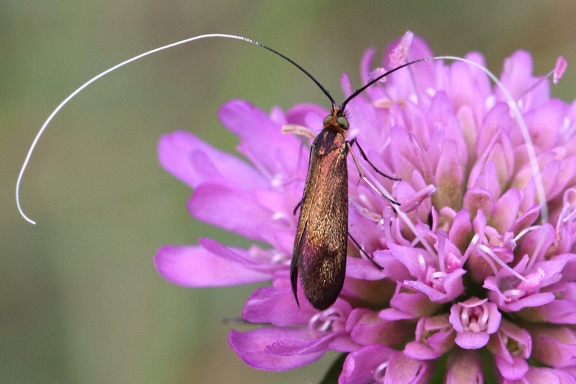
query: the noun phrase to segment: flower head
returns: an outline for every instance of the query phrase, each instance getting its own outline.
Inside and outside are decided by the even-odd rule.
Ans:
[[[502,382],[574,382],[576,372],[576,105],[550,98],[548,82],[533,76],[530,54],[519,51],[506,60],[500,80],[502,87],[491,85],[478,52],[465,57],[474,63],[429,61],[402,68],[349,102],[350,126],[346,139],[356,138],[373,164],[382,172],[400,177],[401,181],[389,180],[365,169],[370,185],[360,178],[353,160],[349,157],[349,232],[355,241],[349,242],[345,284],[337,301],[325,311],[317,311],[301,296],[299,308],[292,294],[289,267],[297,221],[294,211],[302,196],[310,151],[296,135],[282,134],[281,128],[289,124],[318,132],[328,111],[315,105],[300,104],[284,112],[275,107],[269,115],[245,101],[230,101],[219,110],[222,123],[241,138],[238,149],[244,160],[214,148],[189,132],[165,134],[160,143],[161,165],[195,190],[187,205],[191,216],[263,244],[244,249],[227,246],[211,239],[200,239],[197,246],[163,246],[156,255],[156,267],[166,279],[185,286],[212,286],[271,281],[272,285],[257,289],[246,302],[242,316],[246,322],[267,325],[247,332],[230,331],[229,342],[238,355],[254,368],[283,371],[312,363],[331,350],[347,354],[340,375],[340,383],[426,383],[439,364],[445,364],[445,382],[480,382],[487,373],[482,359],[491,356],[496,378]],[[433,56],[422,39],[407,35],[374,71],[371,67],[373,51],[367,51],[360,68],[365,83],[386,68],[393,68],[404,61]],[[354,92],[346,75],[341,78],[345,95]],[[381,195],[386,189],[400,205],[399,210]],[[553,73],[559,79],[567,64],[562,60]]]

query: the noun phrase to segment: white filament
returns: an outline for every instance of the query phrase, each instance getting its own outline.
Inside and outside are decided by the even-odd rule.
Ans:
[[[541,222],[544,223],[548,222],[548,211],[546,203],[546,196],[538,162],[533,144],[527,127],[517,103],[508,90],[498,79],[493,73],[483,66],[473,61],[458,57],[450,56],[439,56],[434,58],[434,60],[440,60],[445,59],[464,62],[473,66],[481,70],[500,88],[507,100],[509,108],[511,109],[516,119],[525,142],[528,154],[530,159],[530,163],[535,182],[538,199],[540,203],[541,217]]]
[[[218,37],[242,40],[254,44],[259,45],[259,43],[247,38],[240,36],[224,34],[206,34],[189,38],[153,49],[126,60],[106,70],[95,76],[78,88],[62,101],[49,116],[36,135],[29,149],[19,174],[16,184],[16,204],[19,212],[23,218],[33,225],[37,223],[29,218],[24,212],[21,206],[20,197],[20,187],[23,176],[30,160],[32,154],[40,138],[46,129],[48,125],[58,112],[73,98],[92,83],[117,69],[142,58],[155,53],[174,47],[194,41],[206,38]]]

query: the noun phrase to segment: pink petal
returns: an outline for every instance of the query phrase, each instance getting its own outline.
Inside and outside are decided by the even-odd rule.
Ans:
[[[469,350],[455,350],[450,356],[446,365],[447,369],[445,377],[445,384],[475,384],[483,382],[483,365],[481,357],[477,352]]]
[[[451,301],[464,292],[464,287],[462,277],[466,272],[464,269],[459,268],[446,276],[443,287],[445,291],[439,290],[421,281],[407,281],[405,284],[427,295],[432,302],[443,303]]]
[[[241,140],[238,150],[254,163],[273,174],[294,174],[299,166],[296,161],[301,147],[297,138],[293,135],[286,135],[281,132],[281,127],[274,123],[268,115],[248,102],[241,100],[232,100],[222,106],[219,112],[219,118],[228,129],[239,136]]]
[[[504,65],[503,72],[501,76],[501,81],[510,93],[513,99],[521,98],[524,93],[535,81],[532,75],[533,68],[531,55],[525,51],[518,51],[504,61]],[[497,88],[496,93],[501,95],[501,91]],[[505,100],[505,98],[501,96],[501,100]]]
[[[389,90],[391,91],[390,96],[392,98],[410,99],[410,96],[416,93],[420,97],[426,97],[424,90],[437,88],[436,85],[437,73],[435,70],[435,63],[431,61],[426,61],[411,66],[406,70],[400,70],[388,77]],[[424,40],[418,36],[414,36],[408,53],[407,60],[410,61],[433,56],[432,52]],[[398,46],[398,39],[389,44],[384,54],[384,68],[393,68],[389,61],[390,52]],[[418,89],[413,89],[416,85]]]
[[[355,342],[362,345],[379,344],[389,346],[398,346],[408,337],[413,333],[413,327],[406,323],[399,321],[394,321],[390,322],[381,320],[375,313],[368,316],[364,316],[362,322],[354,326],[350,335],[351,339]]]
[[[462,192],[463,172],[458,155],[458,148],[455,141],[451,140],[445,140],[442,145],[441,152],[435,172],[435,183],[437,190],[434,196],[435,206],[457,206],[460,204]]]
[[[402,353],[397,353],[390,358],[384,382],[386,384],[423,384],[428,382],[433,372],[433,363],[429,361],[425,361],[412,359],[406,356]]]
[[[253,188],[266,186],[266,182],[258,172],[245,162],[236,157],[215,148],[208,144],[191,133],[183,131],[178,131],[161,136],[159,146],[159,159],[162,166],[193,189],[205,181],[219,181],[223,183],[234,185],[240,188]]]
[[[424,316],[432,315],[439,306],[437,303],[432,303],[428,297],[424,294],[419,292],[397,292],[392,298],[390,302],[390,306],[398,309],[406,313],[411,314],[414,318],[418,318]]]
[[[313,130],[322,128],[323,119],[329,114],[325,107],[313,104],[303,103],[290,108],[286,113],[286,119],[288,123],[295,124],[307,127]]]
[[[300,325],[307,324],[311,317],[316,311],[309,305],[304,308],[298,308],[290,286],[283,286],[279,287],[266,287],[260,288],[253,292],[247,301],[244,307],[242,317],[245,320],[254,323],[261,324],[268,323],[279,326]],[[307,301],[301,297],[300,302],[304,305]]]
[[[458,332],[455,341],[457,345],[464,349],[477,349],[481,348],[487,344],[489,339],[489,335],[484,332]]]
[[[380,280],[387,276],[385,273],[374,266],[374,264],[370,261],[354,257],[347,257],[346,276],[352,277],[363,280]]]
[[[155,256],[155,264],[157,269],[162,276],[173,283],[189,287],[209,287],[233,285],[261,282],[270,280],[270,274],[258,272],[248,268],[238,263],[218,257],[201,247],[197,246],[173,246],[164,246],[159,249]]]
[[[534,145],[539,148],[544,149],[552,148],[559,143],[556,143],[560,137],[559,133],[564,125],[564,121],[567,109],[566,103],[560,100],[550,100],[539,108],[525,115],[525,119]]]
[[[304,328],[286,328],[266,327],[247,332],[239,332],[232,330],[229,335],[229,342],[232,349],[249,365],[255,368],[276,371],[284,371],[300,367],[311,363],[321,358],[324,352],[318,352],[306,354],[286,356],[273,355],[267,351],[267,347],[279,339],[285,337],[289,337],[299,339],[304,339],[308,338],[308,330]]]
[[[531,366],[525,377],[526,382],[531,383],[543,383],[566,384],[574,384],[574,374],[566,370],[559,369],[545,368],[535,367]]]
[[[266,351],[271,354],[277,356],[293,356],[314,354],[327,352],[331,342],[342,334],[342,332],[331,332],[321,337],[315,338],[296,338],[288,335],[279,338],[271,344],[266,347]]]
[[[566,327],[558,327],[556,328],[539,326],[529,329],[533,337],[533,352],[531,357],[551,367],[558,368],[564,368],[576,365],[576,350],[574,346],[576,343],[576,331]]]
[[[503,233],[510,230],[516,219],[520,204],[520,193],[517,189],[513,188],[507,191],[495,202],[492,213],[492,226],[501,233]]]
[[[395,68],[401,65],[405,62],[409,52],[410,46],[413,40],[414,35],[411,31],[407,31],[400,40],[397,46],[390,52],[389,56],[391,64],[391,68]]]
[[[262,206],[257,200],[255,195],[249,192],[231,188],[225,185],[204,183],[198,187],[188,202],[188,211],[197,219],[233,232],[248,238],[269,243],[274,242],[276,232],[288,230],[287,226],[272,220],[274,213]]]
[[[576,304],[574,301],[562,300],[557,299],[541,306],[529,308],[525,308],[520,312],[520,316],[525,319],[535,322],[545,322],[555,324],[567,324],[576,325]]]
[[[468,189],[464,197],[463,205],[466,210],[474,217],[478,211],[482,211],[486,213],[491,212],[494,204],[493,195],[486,189],[477,187],[473,187]]]
[[[381,345],[372,345],[350,353],[347,357],[344,364],[342,372],[339,379],[339,384],[351,383],[366,384],[375,382],[375,372],[379,365],[386,362],[392,355],[397,353],[395,350]]]
[[[495,358],[496,365],[501,375],[505,378],[509,380],[520,380],[525,377],[526,373],[528,372],[529,366],[526,360],[519,356],[512,356],[512,362],[509,362],[501,357],[500,355],[496,355]]]
[[[237,263],[258,271],[271,274],[277,271],[287,270],[285,264],[280,263],[276,260],[277,256],[274,250],[261,250],[258,252],[254,247],[249,250],[239,249],[224,245],[215,240],[206,238],[199,238],[198,240],[200,245],[205,249],[215,255],[220,257]]]

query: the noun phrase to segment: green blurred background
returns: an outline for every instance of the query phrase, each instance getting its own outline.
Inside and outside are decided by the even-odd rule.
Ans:
[[[214,32],[239,34],[256,39],[285,53],[308,69],[340,100],[339,77],[346,70],[359,85],[358,64],[363,51],[370,46],[380,48],[409,29],[426,38],[437,54],[462,55],[474,49],[485,53],[489,67],[499,74],[503,59],[519,47],[533,52],[536,73],[550,71],[558,55],[564,54],[572,65],[576,62],[576,3],[569,1],[312,1],[308,0],[224,1],[0,0],[0,128],[1,226],[0,289],[0,383],[316,383],[330,363],[331,355],[310,367],[287,373],[256,371],[246,367],[228,347],[227,334],[232,325],[221,320],[240,315],[244,301],[255,287],[207,289],[188,289],[172,285],[158,276],[152,263],[156,248],[167,243],[193,244],[199,236],[212,236],[223,242],[242,243],[228,234],[193,221],[184,209],[191,191],[159,167],[157,160],[157,140],[161,134],[177,129],[192,130],[217,146],[232,151],[237,142],[215,118],[219,106],[230,98],[246,98],[268,111],[274,104],[286,108],[298,102],[327,103],[320,91],[297,70],[268,52],[237,41],[212,39],[200,41],[139,61],[97,82],[73,101],[55,118],[39,145],[24,180],[22,195],[24,209],[39,224],[33,227],[18,216],[13,198],[17,174],[34,134],[55,106],[70,92],[97,73],[129,57],[158,46],[198,34]],[[572,67],[553,92],[566,100],[574,99],[576,78]]]

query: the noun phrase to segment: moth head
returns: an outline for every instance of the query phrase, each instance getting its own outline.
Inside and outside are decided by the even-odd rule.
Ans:
[[[331,114],[325,117],[323,124],[324,128],[330,128],[345,132],[349,127],[349,122],[347,117],[343,110],[338,108],[334,108]]]

